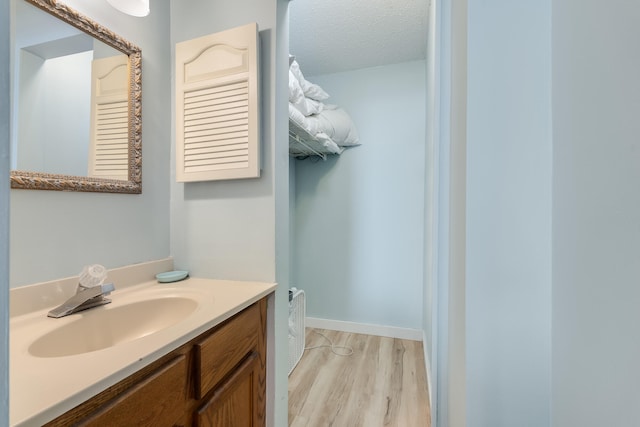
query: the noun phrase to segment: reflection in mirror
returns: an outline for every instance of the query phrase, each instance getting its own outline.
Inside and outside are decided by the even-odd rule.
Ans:
[[[73,10],[53,0],[15,0],[14,5],[12,67],[13,65],[12,98],[14,116],[12,124],[12,188],[18,188],[139,193],[141,189],[141,156],[140,49]]]

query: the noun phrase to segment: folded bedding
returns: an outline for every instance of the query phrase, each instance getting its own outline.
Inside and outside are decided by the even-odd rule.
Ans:
[[[335,107],[332,109],[325,109],[318,114],[304,116],[290,101],[289,106],[289,117],[293,121],[301,128],[311,135],[315,137],[319,134],[323,134],[342,147],[360,145],[359,137],[353,122],[348,114],[343,108]]]
[[[305,116],[298,111],[290,102],[289,105],[289,113],[290,121],[303,131],[313,136],[313,142],[316,143],[322,147],[322,151],[334,154],[340,154],[344,149],[337,144],[326,134],[322,132],[316,132],[312,133],[309,127]],[[299,133],[294,130],[295,135]]]
[[[289,102],[293,104],[303,115],[307,116],[320,113],[323,109],[324,105],[322,102],[306,97],[302,88],[290,69],[289,74]]]
[[[306,118],[309,128],[317,133],[323,133],[327,135],[336,143],[341,146],[351,146],[360,145],[359,138],[357,131],[352,120],[346,111],[340,107],[332,109],[325,109],[318,114],[312,115]]]
[[[321,87],[317,85],[307,81],[304,76],[300,69],[299,65],[295,59],[291,62],[289,70],[293,74],[294,78],[298,81],[303,92],[305,97],[318,101],[323,101],[328,100],[329,96]]]
[[[304,77],[297,62],[293,58],[290,62],[289,77],[289,117],[299,127],[311,135],[317,140],[331,147],[331,152],[337,152],[332,148],[360,145],[358,133],[352,120],[348,113],[342,108],[322,102],[330,97],[319,85],[308,82]]]

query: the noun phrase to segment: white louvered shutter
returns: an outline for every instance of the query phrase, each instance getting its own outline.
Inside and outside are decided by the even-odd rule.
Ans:
[[[88,176],[102,178],[122,180],[128,180],[129,160],[128,91],[129,72],[128,67],[128,58],[125,54],[111,57],[92,60],[92,72],[90,145],[88,165]]]
[[[202,181],[260,177],[258,59],[258,25],[254,23],[241,27],[176,44],[176,176],[177,182]]]

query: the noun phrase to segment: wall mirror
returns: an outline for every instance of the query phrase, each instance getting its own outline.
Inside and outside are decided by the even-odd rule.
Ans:
[[[14,12],[12,16],[12,78],[11,187],[23,189],[127,193],[141,193],[141,168],[142,164],[141,143],[141,50],[111,31],[56,0],[13,0]]]

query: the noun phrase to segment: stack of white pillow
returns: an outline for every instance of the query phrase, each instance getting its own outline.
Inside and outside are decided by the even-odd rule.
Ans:
[[[289,116],[308,132],[320,139],[329,138],[339,146],[347,146],[360,145],[359,138],[352,120],[345,110],[334,105],[323,103],[329,98],[329,94],[318,85],[307,81],[300,69],[299,65],[295,59],[290,59],[289,78]]]

